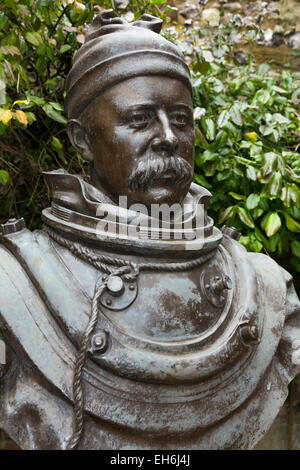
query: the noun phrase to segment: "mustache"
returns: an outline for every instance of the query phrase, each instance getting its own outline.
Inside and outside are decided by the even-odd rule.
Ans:
[[[174,186],[184,187],[192,182],[194,174],[194,171],[191,165],[179,155],[175,154],[164,158],[158,155],[152,155],[150,154],[139,161],[129,176],[127,182],[129,189],[134,192],[141,190],[144,191],[148,188],[155,182],[159,181],[165,175],[171,173],[175,175],[174,182]]]

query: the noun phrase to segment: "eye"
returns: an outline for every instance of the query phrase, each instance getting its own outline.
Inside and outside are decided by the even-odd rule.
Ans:
[[[137,128],[145,128],[152,120],[154,115],[153,112],[149,111],[135,111],[131,116],[129,121],[130,127]]]
[[[170,119],[171,123],[176,126],[179,127],[183,127],[187,125],[189,121],[189,117],[186,113],[182,112],[175,112],[171,114]]]

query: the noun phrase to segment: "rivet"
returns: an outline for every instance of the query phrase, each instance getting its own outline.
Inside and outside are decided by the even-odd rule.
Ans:
[[[108,335],[106,331],[104,330],[98,330],[98,332],[92,337],[91,342],[91,346],[90,351],[92,354],[95,353],[102,353],[106,351],[108,344]]]
[[[94,341],[93,341],[95,346],[97,347],[101,347],[103,345],[104,341],[104,339],[100,336],[96,336],[94,337]]]
[[[258,340],[259,336],[259,331],[257,326],[253,325],[252,326],[246,325],[248,326],[243,326],[240,331],[241,331],[241,335],[243,340],[248,343],[255,342]]]
[[[130,285],[129,288],[129,290],[133,291],[135,288],[135,286],[134,285]]]
[[[108,298],[106,301],[107,306],[108,305],[111,305],[112,304],[112,300]]]

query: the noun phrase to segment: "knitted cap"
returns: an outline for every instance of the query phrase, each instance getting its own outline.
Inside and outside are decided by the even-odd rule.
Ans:
[[[126,79],[143,75],[161,75],[181,80],[192,91],[189,69],[185,62],[182,54],[173,43],[167,40],[159,34],[162,24],[161,20],[150,15],[143,15],[139,20],[129,24],[123,18],[116,18],[112,10],[107,10],[96,16],[87,31],[84,44],[74,56],[73,65],[68,75],[66,83],[66,92],[65,111],[69,119],[77,118],[86,107],[90,103],[100,94],[111,86]]]

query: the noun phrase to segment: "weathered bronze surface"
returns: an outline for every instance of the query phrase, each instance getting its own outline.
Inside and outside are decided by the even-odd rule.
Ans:
[[[190,73],[178,49],[160,35],[160,20],[147,15],[131,25],[107,11],[96,17],[88,29],[85,43],[75,57],[67,82],[66,114],[69,120],[68,133],[73,145],[90,162],[91,172],[89,181],[61,170],[44,174],[52,195],[52,206],[43,211],[44,229],[31,233],[22,220],[11,220],[2,226],[0,253],[0,340],[6,344],[6,364],[0,365],[0,426],[24,449],[251,449],[269,428],[286,398],[288,384],[300,370],[300,304],[293,287],[291,276],[266,255],[247,252],[238,242],[239,232],[226,226],[221,233],[205,212],[211,193],[193,183],[194,135]],[[188,225],[180,225],[175,213],[167,230],[165,220],[147,212],[155,204],[181,204]],[[119,196],[127,197],[127,207],[120,205]],[[138,216],[138,231],[133,223]]]

